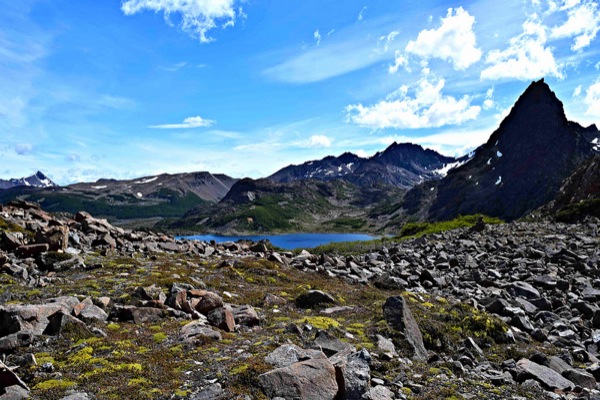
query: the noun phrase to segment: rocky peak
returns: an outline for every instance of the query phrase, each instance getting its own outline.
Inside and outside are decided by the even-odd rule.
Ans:
[[[521,217],[555,198],[562,183],[569,176],[583,163],[596,153],[592,139],[598,137],[600,133],[568,121],[565,115],[563,105],[545,82],[541,80],[531,84],[518,99],[511,111],[486,143],[477,150],[473,159],[451,172],[440,183],[435,200],[429,211],[431,219],[448,219],[460,214],[482,213],[510,220]]]

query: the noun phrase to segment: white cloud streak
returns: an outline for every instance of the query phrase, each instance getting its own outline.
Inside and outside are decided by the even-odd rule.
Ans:
[[[523,32],[519,35],[510,39],[509,47],[503,51],[493,50],[486,55],[486,63],[491,65],[480,72],[480,78],[486,80],[514,79],[525,80],[530,80],[548,76],[563,78],[562,74],[550,47],[546,47],[547,37],[546,27],[534,15],[523,24]]]
[[[315,40],[316,44],[316,46],[319,46],[321,42],[321,36],[318,29],[314,32],[313,36]]]
[[[346,107],[347,116],[349,121],[361,126],[376,129],[394,128],[398,129],[409,128],[427,128],[461,124],[467,121],[475,119],[481,111],[481,107],[471,105],[471,98],[466,95],[457,100],[455,97],[442,95],[445,82],[442,78],[434,85],[426,79],[422,79],[415,91],[414,98],[408,95],[408,87],[404,86],[373,106],[353,105]]]
[[[305,147],[312,148],[327,147],[331,147],[332,141],[332,139],[324,135],[314,135],[309,138],[309,139]]]
[[[551,31],[551,38],[569,38],[574,37],[574,41],[571,47],[572,51],[580,51],[584,48],[589,46],[591,41],[595,39],[600,28],[600,14],[597,2],[593,1],[588,1],[576,6],[571,6],[568,10],[568,19],[562,25],[554,27]]]
[[[244,17],[245,15],[239,7],[236,12],[236,0],[126,0],[122,2],[121,9],[125,15],[133,15],[148,10],[157,13],[162,12],[167,23],[171,25],[171,15],[176,14],[181,17],[180,27],[186,33],[204,43],[212,42],[215,39],[207,35],[209,31],[216,28],[221,24],[222,28],[233,26],[237,16]]]
[[[199,116],[195,116],[193,117],[189,117],[184,119],[183,123],[175,124],[168,124],[152,125],[147,128],[155,129],[188,129],[208,127],[214,125],[215,121],[203,118]]]
[[[406,52],[412,54],[420,56],[426,59],[433,58],[438,58],[452,63],[455,70],[463,70],[480,60],[482,54],[481,50],[477,47],[476,38],[473,28],[476,19],[461,7],[454,9],[450,8],[438,29],[422,30],[418,35],[417,39],[408,43],[406,47]]]
[[[596,82],[596,83],[590,86],[586,91],[586,95],[584,99],[584,102],[588,107],[585,113],[586,115],[591,116],[600,117],[600,82]]]

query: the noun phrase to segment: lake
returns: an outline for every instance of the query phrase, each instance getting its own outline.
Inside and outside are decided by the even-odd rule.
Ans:
[[[256,242],[263,239],[268,239],[273,245],[286,250],[303,249],[312,248],[329,243],[340,242],[363,241],[376,239],[376,237],[365,234],[349,234],[327,233],[296,233],[292,234],[270,235],[235,236],[205,235],[179,236],[178,239],[182,238],[209,242],[213,240],[218,243],[229,241],[248,240]]]

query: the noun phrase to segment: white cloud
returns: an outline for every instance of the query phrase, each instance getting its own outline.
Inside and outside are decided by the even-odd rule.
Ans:
[[[400,67],[404,67],[408,72],[410,72],[410,68],[408,66],[408,61],[406,57],[400,52],[396,50],[394,65],[390,65],[388,71],[391,74],[395,74],[398,70]]]
[[[586,91],[586,95],[584,101],[588,107],[585,113],[587,115],[600,117],[600,82],[596,82],[596,83],[590,86]]]
[[[416,89],[414,98],[408,95],[408,87],[404,86],[390,95],[386,99],[372,106],[351,105],[346,108],[348,120],[361,126],[375,129],[394,128],[416,128],[437,127],[460,124],[466,121],[474,119],[479,115],[481,107],[471,105],[471,98],[465,95],[460,100],[450,96],[444,96],[442,92],[445,82],[442,78],[435,85],[423,78]]]
[[[594,40],[600,28],[600,12],[598,12],[598,4],[594,1],[589,1],[577,6],[572,4],[568,11],[568,19],[562,25],[554,27],[551,31],[551,38],[566,38],[575,37],[571,49],[574,51],[579,51],[590,45],[591,41]]]
[[[406,52],[426,58],[439,58],[443,60],[451,62],[456,70],[463,70],[481,59],[482,51],[477,47],[475,34],[473,28],[476,19],[461,7],[454,9],[448,9],[447,16],[443,18],[441,26],[437,29],[425,30],[421,31],[415,41],[409,41],[406,47]]]
[[[316,46],[319,46],[321,42],[321,36],[319,32],[319,30],[315,30],[314,34],[313,34],[316,44]]]
[[[509,47],[505,51],[493,50],[488,53],[486,57],[486,63],[491,64],[481,72],[481,79],[496,80],[508,78],[513,78],[521,80],[528,80],[535,79],[547,76],[552,76],[562,78],[563,76],[557,64],[551,49],[546,46],[547,38],[546,27],[541,24],[535,15],[523,24],[523,32],[519,35],[510,39]]]
[[[213,125],[215,121],[203,118],[199,116],[195,116],[193,117],[189,117],[184,119],[183,123],[177,124],[168,124],[152,125],[148,128],[159,129],[189,129],[194,128],[209,127]]]
[[[357,19],[358,21],[362,21],[364,18],[364,14],[368,7],[366,6],[364,6],[359,13]]]
[[[222,28],[234,25],[237,16],[244,17],[245,15],[239,7],[236,12],[236,0],[126,0],[122,2],[121,9],[125,15],[133,15],[148,10],[157,13],[162,12],[167,23],[172,24],[170,19],[172,14],[177,14],[181,16],[181,21],[180,25],[182,30],[191,36],[198,39],[203,43],[207,43],[215,40],[206,34],[215,27],[216,29],[220,23]]]
[[[582,89],[581,85],[578,85],[574,90],[573,95],[571,96],[575,97],[579,97],[581,93],[581,89]]]
[[[493,108],[495,104],[493,100],[494,86],[486,91],[486,97],[483,103],[483,106],[484,110],[489,110]]]
[[[325,147],[331,147],[332,141],[332,139],[324,135],[314,135],[309,138],[309,139],[306,145],[306,147],[312,148]]]

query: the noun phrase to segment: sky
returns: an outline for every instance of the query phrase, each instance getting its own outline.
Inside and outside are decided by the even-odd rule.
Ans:
[[[0,0],[0,178],[23,177],[41,170],[59,185],[95,181],[101,178],[127,179],[166,173],[208,171],[237,177],[265,177],[285,166],[350,151],[366,158],[395,142],[413,142],[448,155],[461,156],[486,141],[530,82],[543,78],[562,101],[568,118],[585,126],[600,122],[600,5],[594,0],[419,1],[381,0]]]

